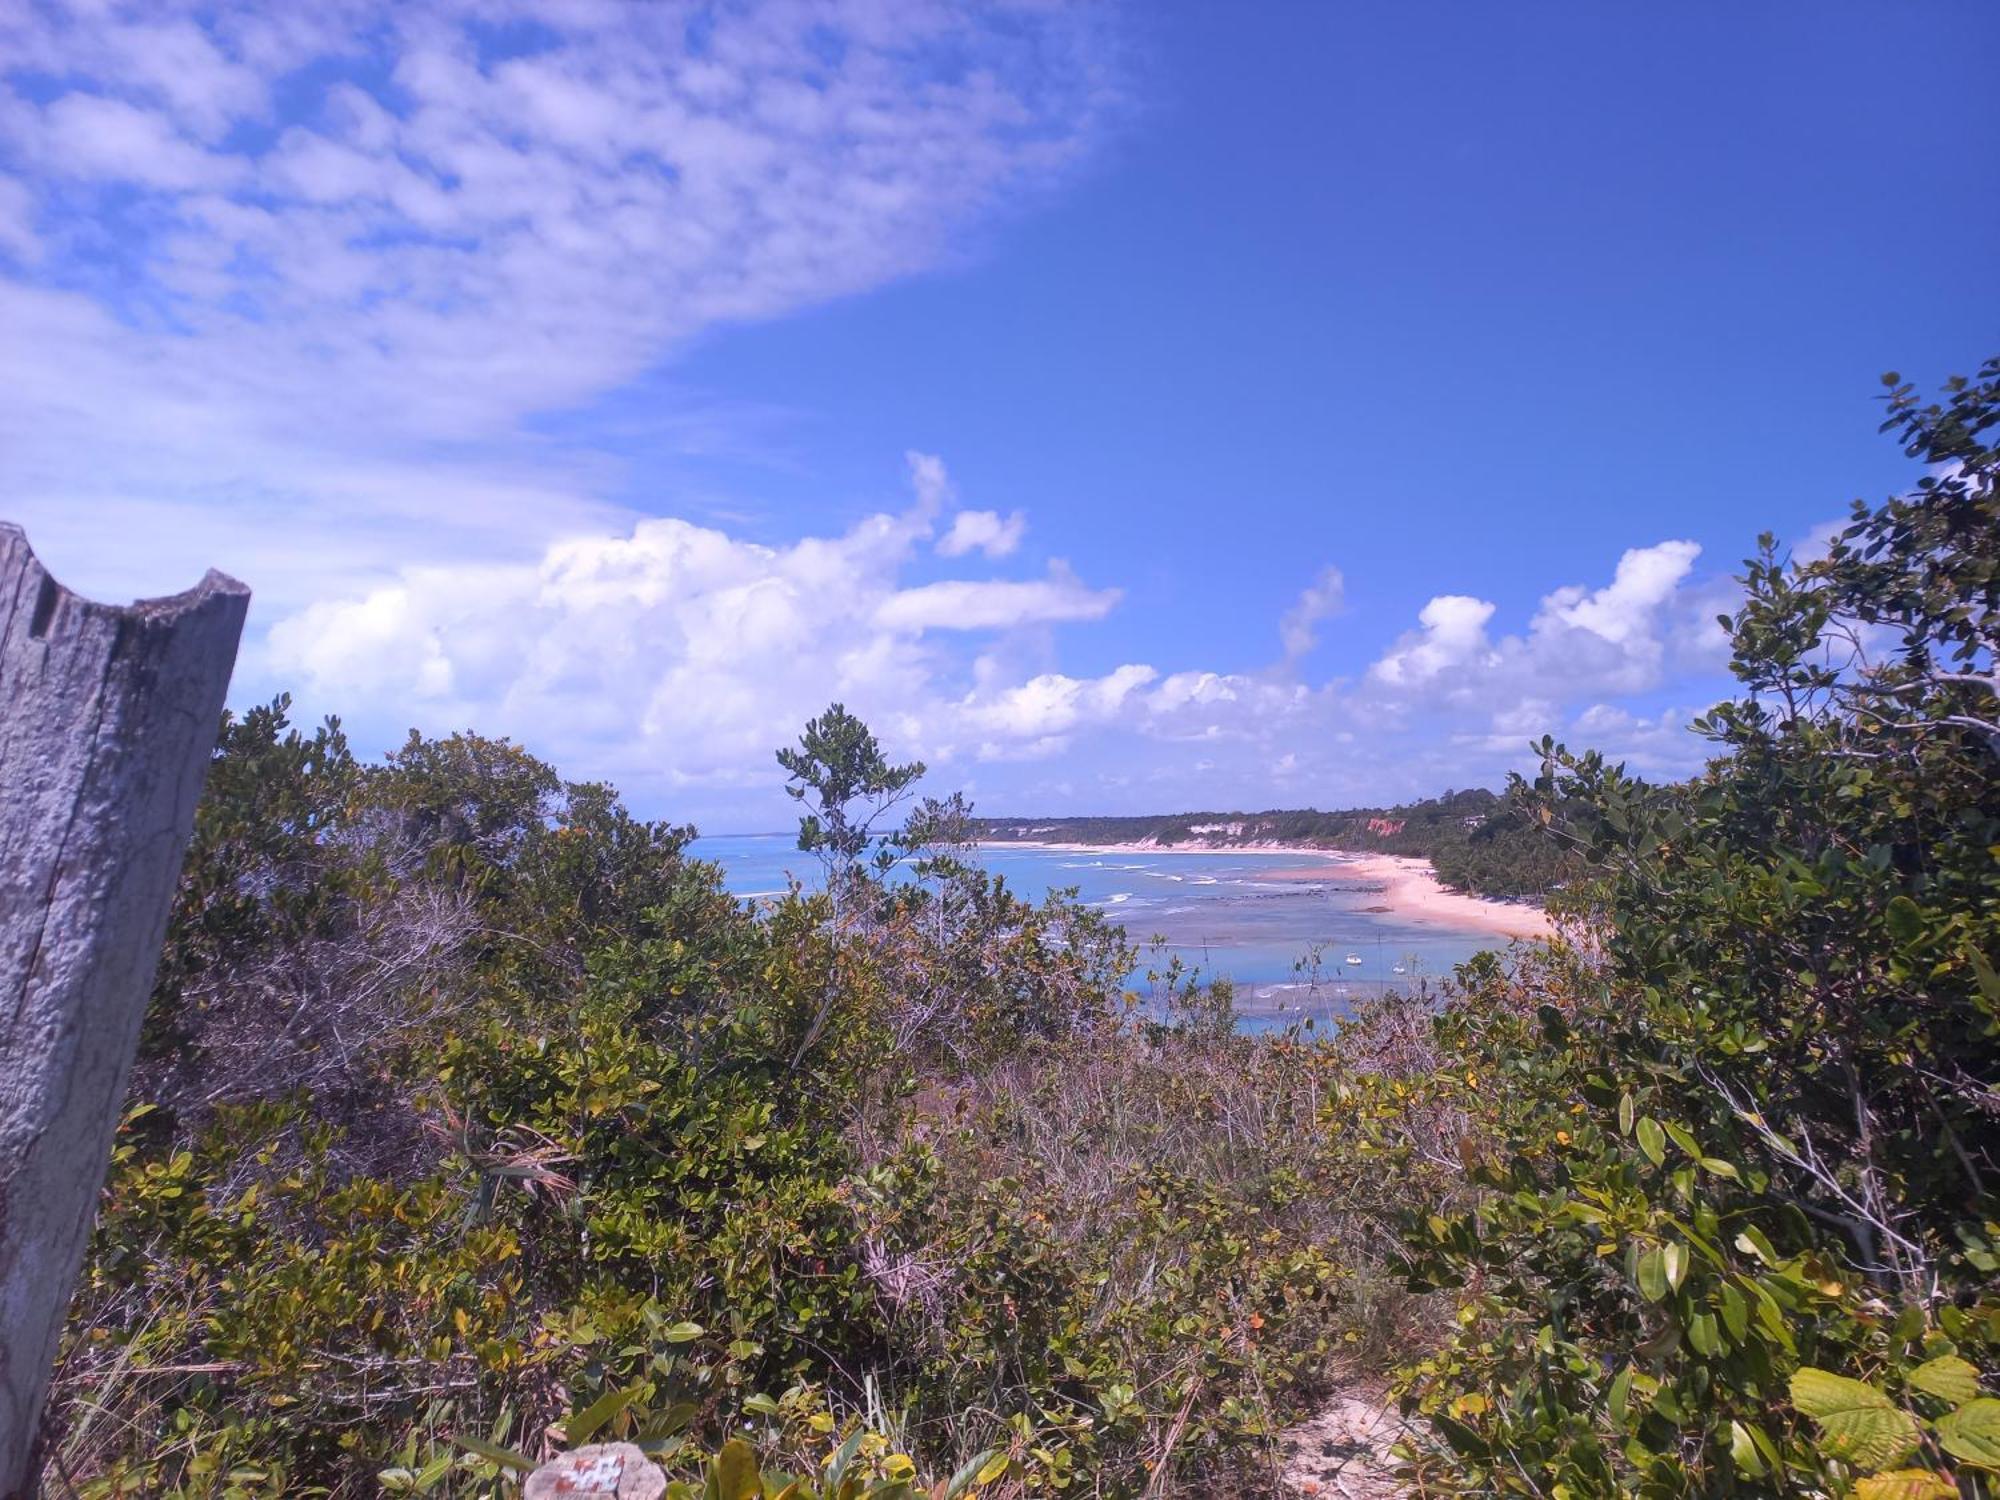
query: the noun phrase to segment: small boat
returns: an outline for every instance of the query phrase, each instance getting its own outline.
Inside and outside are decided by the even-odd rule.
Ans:
[[[1363,962],[1362,958],[1357,954],[1351,953],[1345,957],[1345,963],[1350,966],[1360,966]]]
[[[1402,975],[1407,972],[1406,968],[1403,964],[1398,964],[1393,966],[1392,972],[1396,975]]]

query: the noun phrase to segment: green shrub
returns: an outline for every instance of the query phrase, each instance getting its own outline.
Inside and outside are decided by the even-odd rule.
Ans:
[[[2000,621],[2000,503],[1987,434],[2000,418],[2000,361],[1928,410],[1892,381],[1890,425],[1930,468],[1911,495],[1857,515],[1824,559],[1786,565],[1769,546],[1749,566],[1745,604],[1727,623],[1747,695],[1701,721],[1724,754],[1690,785],[1648,789],[1597,759],[1544,746],[1545,772],[1516,799],[1599,871],[1597,918],[1586,947],[1525,990],[1479,967],[1440,1023],[1441,1080],[1467,1074],[1469,1189],[1410,1223],[1406,1266],[1417,1285],[1451,1289],[1459,1305],[1455,1337],[1413,1372],[1410,1399],[1438,1440],[1415,1466],[1431,1485],[1479,1494],[1984,1493],[1998,1456],[1988,1445],[2000,1355],[2000,831],[2000,721],[1992,674]]]

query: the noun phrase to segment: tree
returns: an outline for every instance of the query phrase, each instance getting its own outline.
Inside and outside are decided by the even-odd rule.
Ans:
[[[872,847],[887,865],[895,856],[885,847],[877,848],[876,826],[911,794],[911,788],[926,772],[922,761],[892,765],[866,724],[835,701],[823,714],[807,723],[797,748],[779,749],[776,759],[787,774],[786,794],[809,809],[801,818],[798,848],[818,857],[828,872],[830,890],[837,903]]]

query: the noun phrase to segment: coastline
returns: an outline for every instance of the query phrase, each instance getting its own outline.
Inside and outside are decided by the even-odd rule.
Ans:
[[[980,847],[1038,849],[1059,852],[1103,854],[1204,855],[1235,853],[1296,856],[1321,860],[1338,868],[1329,871],[1324,865],[1270,870],[1267,877],[1278,880],[1322,881],[1337,873],[1382,886],[1381,905],[1396,915],[1417,922],[1436,921],[1509,938],[1542,939],[1552,935],[1554,925],[1541,907],[1482,897],[1443,889],[1428,859],[1359,851],[1345,851],[1282,843],[1181,843],[1165,845],[1150,841],[1092,844],[1054,840],[999,839],[979,841]]]

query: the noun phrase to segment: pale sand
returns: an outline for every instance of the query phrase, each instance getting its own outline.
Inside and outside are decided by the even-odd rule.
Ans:
[[[1553,924],[1544,910],[1529,904],[1480,897],[1443,888],[1428,859],[1377,854],[1325,853],[1326,857],[1339,860],[1342,872],[1368,882],[1383,882],[1383,903],[1399,915],[1447,921],[1457,926],[1518,938],[1546,938],[1554,932]],[[1274,879],[1325,879],[1327,873],[1322,867],[1268,872]]]
[[[1429,919],[1468,929],[1519,938],[1545,938],[1555,930],[1546,912],[1529,904],[1489,899],[1443,889],[1428,859],[1270,843],[1209,844],[1192,842],[1163,845],[1151,841],[1099,844],[1029,840],[988,840],[986,846],[1042,849],[1060,852],[1103,854],[1140,853],[1151,855],[1240,853],[1301,855],[1321,859],[1338,867],[1332,871],[1323,866],[1265,871],[1267,879],[1324,881],[1335,874],[1383,886],[1380,903],[1394,914],[1421,921]]]

